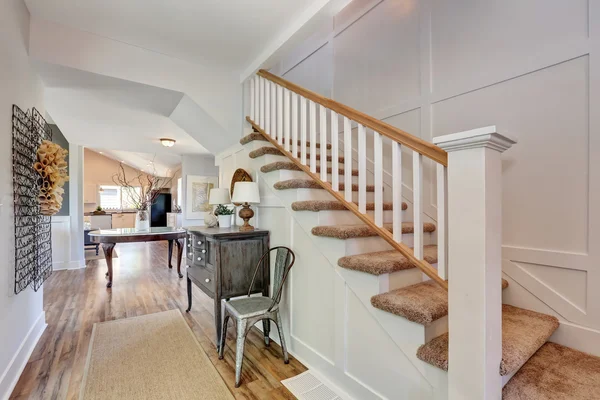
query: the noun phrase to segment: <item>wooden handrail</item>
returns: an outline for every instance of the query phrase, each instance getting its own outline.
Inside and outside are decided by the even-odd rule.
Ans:
[[[399,243],[395,241],[392,234],[387,230],[375,224],[374,220],[368,215],[360,212],[357,205],[354,203],[346,201],[345,197],[333,189],[330,184],[323,182],[318,174],[311,172],[309,167],[301,163],[291,152],[287,151],[247,115],[246,119],[253,127],[258,132],[283,154],[289,158],[298,168],[307,174],[324,189],[326,190],[345,206],[348,210],[352,212],[394,248],[407,258],[410,262],[443,288],[448,291],[448,282],[440,277],[435,269],[428,263],[415,257],[412,249],[403,243]]]
[[[262,77],[304,97],[352,120],[385,136],[433,160],[442,165],[447,166],[448,161],[447,152],[435,145],[419,138],[393,126],[345,105],[304,88],[277,76],[265,70],[261,69],[257,74]]]

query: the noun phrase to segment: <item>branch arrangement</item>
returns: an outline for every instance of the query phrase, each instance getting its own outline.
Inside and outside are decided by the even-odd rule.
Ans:
[[[37,150],[37,157],[38,161],[34,164],[34,168],[42,179],[40,187],[40,191],[38,199],[40,204],[40,211],[42,215],[51,216],[57,213],[62,206],[63,197],[64,191],[63,187],[65,182],[69,180],[66,158],[68,151],[56,144],[48,140],[44,140]]]
[[[118,172],[113,177],[113,181],[116,185],[121,187],[122,192],[126,195],[128,200],[134,207],[137,211],[147,211],[154,203],[163,189],[170,188],[173,177],[157,177],[155,168],[152,173],[146,173],[140,172],[132,177],[128,177],[125,170],[124,165],[120,163]],[[140,188],[139,192],[135,189]]]

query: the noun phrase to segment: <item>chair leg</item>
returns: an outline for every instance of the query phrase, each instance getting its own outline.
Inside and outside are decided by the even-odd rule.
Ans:
[[[225,315],[223,323],[223,328],[221,333],[219,351],[219,359],[222,360],[223,358],[225,344],[226,340],[229,315]]]
[[[270,320],[266,318],[262,320],[263,326],[263,331],[265,344],[268,348],[270,345]]]
[[[275,319],[277,320],[275,321],[277,326],[280,339],[281,346],[284,358],[284,362],[285,364],[289,364],[289,358],[285,341],[281,319],[279,314],[277,314]]]
[[[242,366],[243,362],[245,341],[247,322],[246,320],[236,320],[237,329],[236,350],[236,379],[235,386],[237,389],[240,385]]]

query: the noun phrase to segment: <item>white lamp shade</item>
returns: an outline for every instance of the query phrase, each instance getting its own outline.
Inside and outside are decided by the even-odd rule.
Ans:
[[[210,190],[209,197],[209,204],[213,205],[226,204],[230,204],[231,202],[229,191],[227,188],[214,188]]]
[[[232,201],[234,203],[260,203],[260,200],[258,184],[255,182],[238,182],[235,183]]]

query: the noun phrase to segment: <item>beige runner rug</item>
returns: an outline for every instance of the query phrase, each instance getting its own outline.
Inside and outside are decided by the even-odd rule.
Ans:
[[[227,400],[234,399],[226,385],[197,341],[179,310],[169,311],[95,324],[93,329],[80,397],[85,400],[138,399],[150,400],[185,399]]]

